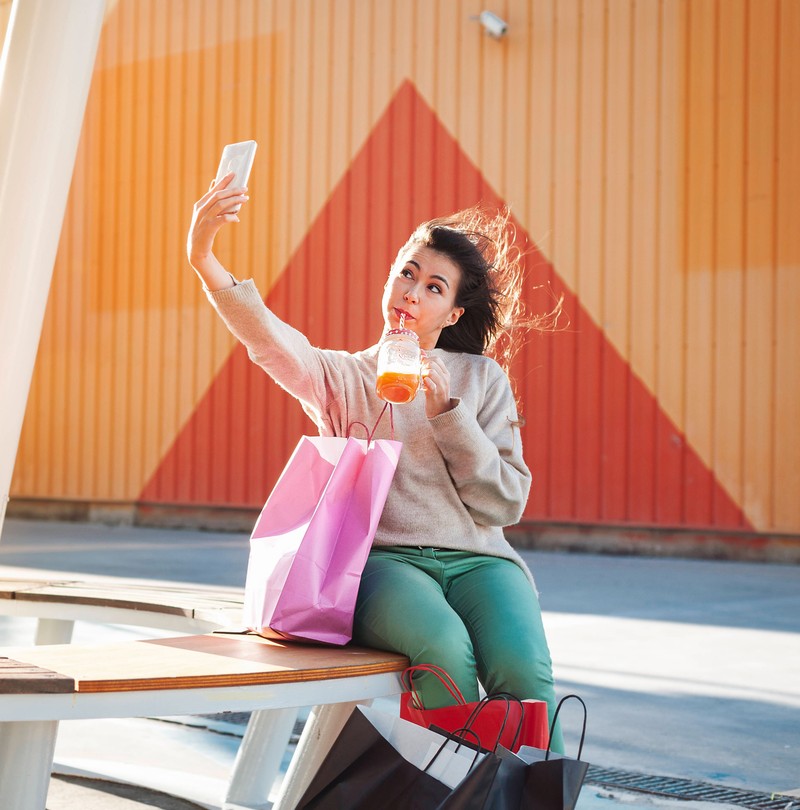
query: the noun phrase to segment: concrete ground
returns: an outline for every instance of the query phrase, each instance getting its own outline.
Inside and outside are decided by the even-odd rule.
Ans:
[[[537,581],[560,695],[576,691],[587,702],[589,719],[583,759],[612,773],[619,771],[648,792],[633,791],[614,784],[586,784],[577,810],[595,810],[615,804],[637,809],[668,806],[720,808],[720,803],[697,801],[680,786],[728,788],[716,802],[745,805],[744,789],[764,800],[747,806],[800,810],[800,566],[523,551]],[[145,719],[61,723],[56,770],[82,778],[53,777],[47,810],[134,810],[145,806],[176,810],[198,807],[218,808],[240,738],[242,725],[222,719],[173,718],[173,722]],[[243,585],[248,553],[247,535],[8,519],[0,539],[1,576],[25,575],[26,571],[111,575],[229,586]],[[3,619],[0,630],[2,644],[26,643],[33,633],[30,620]],[[75,641],[112,637],[137,637],[144,632],[130,628],[78,626]],[[564,711],[568,747],[577,743],[578,714]],[[664,777],[657,787],[647,788],[637,775]]]

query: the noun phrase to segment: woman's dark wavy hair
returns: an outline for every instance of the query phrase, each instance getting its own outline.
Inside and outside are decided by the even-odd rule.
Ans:
[[[516,232],[507,209],[492,212],[478,206],[420,224],[398,254],[398,261],[408,249],[416,245],[426,246],[449,258],[461,269],[461,275],[454,303],[465,310],[456,323],[443,329],[436,346],[446,350],[493,356],[508,376],[513,357],[521,344],[517,337],[530,330],[542,332],[554,329],[561,311],[562,299],[557,300],[552,312],[538,316],[528,316],[521,300],[524,272],[523,254],[516,242]]]

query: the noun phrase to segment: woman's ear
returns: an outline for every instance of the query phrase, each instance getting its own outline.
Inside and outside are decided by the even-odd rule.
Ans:
[[[454,325],[459,319],[464,312],[464,307],[455,307],[448,316],[442,328]]]

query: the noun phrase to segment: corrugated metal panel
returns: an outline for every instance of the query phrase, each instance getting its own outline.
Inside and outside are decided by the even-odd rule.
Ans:
[[[774,421],[773,440],[779,449],[774,458],[772,497],[772,514],[768,525],[786,527],[793,531],[800,525],[800,466],[797,462],[800,457],[800,373],[800,320],[797,315],[800,301],[800,237],[797,184],[800,173],[800,64],[796,51],[797,35],[800,30],[800,3],[783,1],[779,6],[775,44],[776,78],[775,138],[777,161],[772,165],[776,182],[775,199],[776,208],[774,248],[775,300],[773,350],[775,357]]]
[[[109,7],[16,471],[15,496],[129,502],[259,505],[307,422],[294,403],[255,374],[208,308],[182,253],[192,202],[206,187],[223,143],[253,137],[260,142],[246,215],[218,241],[219,255],[239,276],[253,275],[276,311],[326,345],[355,349],[374,341],[380,327],[377,305],[385,271],[408,230],[419,220],[480,199],[510,203],[522,235],[530,239],[532,281],[566,293],[571,329],[532,341],[516,365],[528,423],[523,438],[536,481],[527,516],[545,520],[800,531],[800,329],[795,313],[800,296],[798,206],[800,117],[800,11],[793,0],[687,3],[680,0],[506,0],[494,9],[509,22],[509,35],[499,42],[484,36],[475,19],[480,3],[323,0],[169,3],[123,0]],[[546,289],[530,293],[533,306],[547,305]]]
[[[745,140],[745,207],[743,220],[744,250],[744,323],[743,334],[744,376],[742,397],[744,414],[743,466],[746,472],[744,504],[753,514],[758,524],[775,525],[774,503],[775,429],[775,382],[776,378],[774,337],[776,296],[774,243],[775,239],[776,146],[776,64],[780,53],[777,48],[778,3],[768,2],[749,7],[746,19],[746,42],[748,70],[744,92],[746,111],[743,136]],[[757,494],[749,484],[756,481],[763,490]],[[796,369],[784,371],[796,376]]]

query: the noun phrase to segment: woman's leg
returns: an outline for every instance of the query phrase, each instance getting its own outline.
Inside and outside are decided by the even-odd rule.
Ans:
[[[508,692],[522,699],[530,698],[547,701],[550,721],[555,710],[556,704],[551,658],[544,630],[538,598],[528,578],[519,566],[511,561],[495,557],[466,555],[461,559],[455,556],[449,568],[447,599],[465,623],[473,643],[478,675],[487,693]],[[553,750],[563,752],[563,740],[559,728],[553,734]]]
[[[452,677],[468,702],[478,700],[477,675],[472,642],[462,620],[445,599],[441,584],[443,567],[431,549],[374,549],[370,555],[363,574],[355,613],[353,639],[355,643],[406,654],[412,664],[434,664],[440,666]],[[415,677],[414,684],[426,708],[437,708],[453,704],[454,700],[434,675],[423,673]]]

